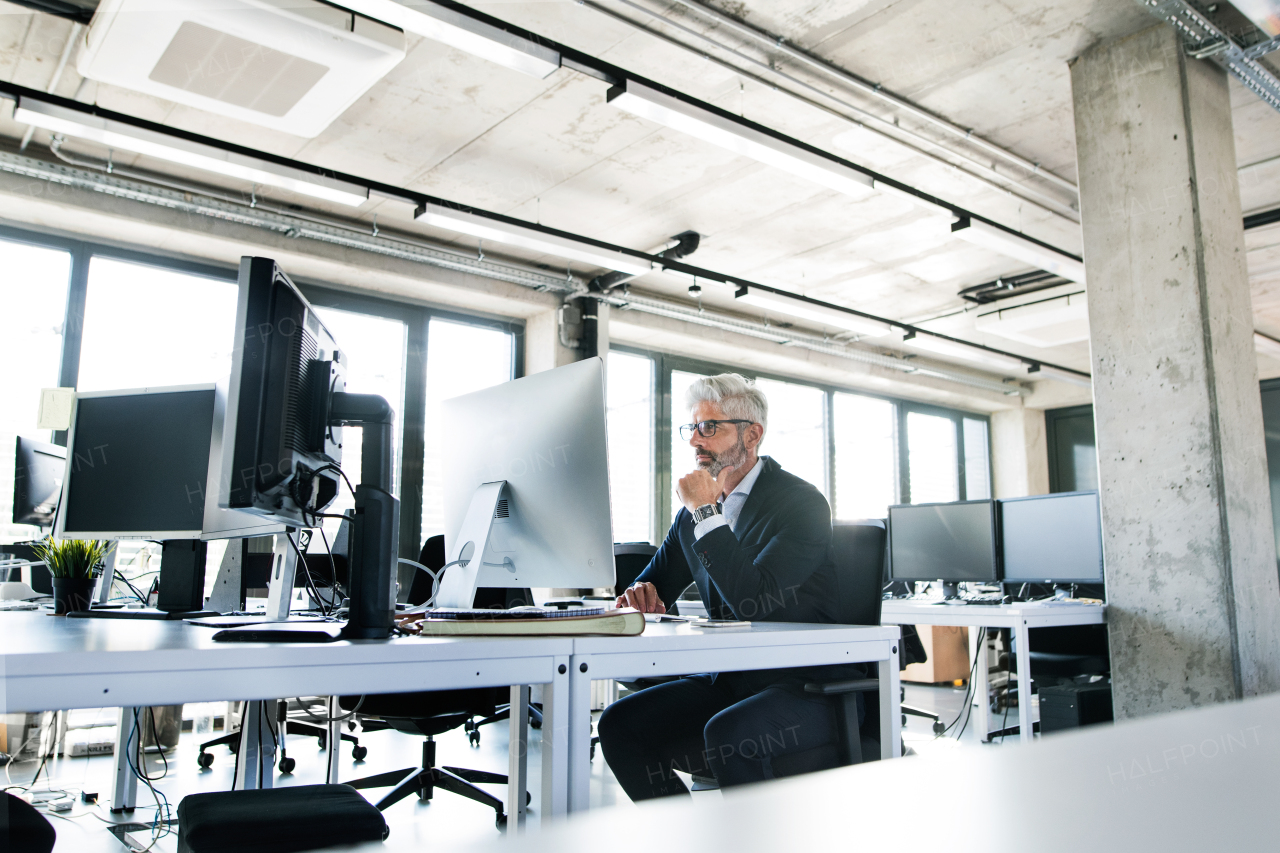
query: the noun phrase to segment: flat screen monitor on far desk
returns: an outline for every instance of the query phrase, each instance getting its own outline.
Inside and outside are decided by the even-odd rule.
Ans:
[[[943,582],[944,598],[958,598],[958,584],[962,582],[994,583],[999,580],[997,561],[997,532],[994,500],[890,506],[888,517],[890,573],[891,580],[914,582]]]
[[[1099,584],[1103,582],[1103,558],[1098,497],[1096,492],[1088,491],[999,500],[1002,537],[1003,581],[1010,584],[1034,583],[1055,584]]]
[[[221,430],[215,429],[215,415],[221,411],[220,390],[211,384],[78,394],[69,433],[68,457],[55,533],[58,538],[157,540],[163,542],[157,610],[91,610],[81,614],[117,618],[182,618],[202,612],[206,547],[203,540],[279,532],[283,525],[217,507],[217,478],[210,478],[211,454],[220,449]]]

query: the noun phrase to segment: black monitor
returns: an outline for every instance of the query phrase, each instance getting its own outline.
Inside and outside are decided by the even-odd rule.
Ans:
[[[248,511],[292,527],[318,527],[318,513],[335,499],[341,478],[341,426],[361,427],[361,482],[354,488],[355,504],[349,548],[349,608],[345,637],[370,639],[390,636],[394,615],[393,580],[395,576],[400,503],[391,493],[393,411],[381,396],[345,393],[346,357],[302,293],[272,259],[246,256],[240,260],[236,333],[222,453],[221,506]],[[283,632],[274,635],[279,639],[306,639]],[[235,639],[233,631],[221,632],[217,639]]]
[[[1099,584],[1104,582],[1100,512],[1097,492],[1088,491],[999,500],[1002,547],[1003,574],[1005,583],[1035,583],[1058,584],[1080,583]]]
[[[283,528],[258,518],[218,508],[216,488],[209,489],[211,460],[222,432],[214,427],[221,394],[213,384],[77,394],[68,439],[66,473],[56,527],[57,538],[122,540],[136,538],[163,542],[158,611],[87,611],[94,615],[136,618],[168,618],[167,614],[189,614],[202,609],[206,550],[203,540],[275,532]]]
[[[311,513],[322,511],[337,495],[341,457],[341,428],[331,424],[332,395],[345,390],[345,357],[305,297],[277,265],[269,259],[245,257],[240,266],[236,332],[227,409],[222,478],[227,488],[223,506],[249,511],[294,527],[312,526]]]
[[[61,492],[66,458],[66,449],[60,446],[19,436],[16,441],[15,467],[12,520],[14,524],[33,525],[42,528],[52,528]]]
[[[888,516],[890,579],[896,581],[941,581],[944,585],[944,594],[954,598],[959,582],[995,583],[998,579],[995,501],[990,500],[890,506]]]

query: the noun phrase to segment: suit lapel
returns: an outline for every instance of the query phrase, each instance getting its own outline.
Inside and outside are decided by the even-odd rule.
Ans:
[[[775,478],[773,474],[779,466],[771,457],[765,456],[759,458],[757,463],[764,466],[742,509],[735,526],[735,534],[741,543],[743,535],[754,525],[761,508],[769,504]]]

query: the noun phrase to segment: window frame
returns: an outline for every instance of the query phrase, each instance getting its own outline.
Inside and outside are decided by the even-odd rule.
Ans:
[[[425,438],[427,336],[431,318],[502,331],[513,336],[511,378],[524,376],[526,322],[522,319],[482,313],[465,313],[423,302],[360,293],[304,276],[290,276],[313,306],[364,314],[404,322],[407,330],[404,366],[404,412],[398,412],[401,454],[399,477],[401,488],[400,556],[416,560],[421,550],[421,519],[423,496],[423,457]],[[233,263],[221,264],[127,246],[81,239],[70,235],[0,225],[0,240],[70,252],[71,257],[62,351],[58,374],[60,387],[77,387],[88,290],[88,275],[91,259],[98,257],[150,266],[222,281],[238,281],[239,257]],[[54,432],[53,442],[65,446],[67,438],[65,431]]]
[[[894,406],[896,422],[895,435],[898,456],[895,489],[897,503],[910,503],[910,494],[906,418],[911,411],[947,418],[953,422],[956,438],[959,499],[965,501],[967,491],[963,422],[967,418],[986,423],[987,475],[989,483],[993,481],[990,414],[940,406],[868,391],[862,389],[765,371],[743,366],[711,361],[612,342],[609,350],[651,358],[654,362],[655,425],[654,460],[654,543],[660,543],[666,535],[672,511],[671,454],[671,373],[675,370],[713,375],[724,372],[735,372],[752,379],[761,378],[816,388],[824,392],[825,401],[823,415],[826,491],[833,509],[836,501],[836,456],[834,418],[835,393],[842,393],[885,401]]]

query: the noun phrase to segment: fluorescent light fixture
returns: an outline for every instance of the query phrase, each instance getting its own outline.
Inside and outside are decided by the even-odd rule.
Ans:
[[[14,121],[50,131],[96,142],[113,149],[126,150],[238,179],[281,188],[293,192],[344,205],[357,206],[367,200],[368,190],[363,186],[221,149],[216,147],[26,97],[19,97],[13,115]]]
[[[825,326],[841,328],[861,335],[877,337],[888,335],[894,328],[889,324],[824,306],[812,304],[786,295],[748,286],[740,289],[736,295],[737,301],[746,304],[818,323]]]
[[[842,193],[862,199],[873,193],[874,180],[868,175],[798,146],[778,139],[728,118],[686,102],[631,80],[609,90],[608,102],[623,110],[690,135]]]
[[[1020,359],[985,350],[975,346],[971,346],[921,333],[903,342],[915,348],[936,354],[1021,373],[1026,371],[1028,364]]]
[[[1280,341],[1263,334],[1255,331],[1254,338],[1255,350],[1260,353],[1274,359],[1280,360]]]
[[[1038,370],[1030,373],[1029,378],[1033,380],[1051,379],[1080,387],[1091,388],[1092,384],[1091,377],[1042,365]]]
[[[637,276],[647,273],[652,268],[649,261],[585,242],[544,232],[536,228],[505,222],[429,201],[418,209],[415,219],[426,224],[469,235],[482,239],[583,262],[591,266],[615,270]]]
[[[412,33],[440,42],[503,66],[542,79],[548,76],[561,66],[560,52],[522,36],[504,30],[429,0],[342,0],[341,6],[366,16],[392,25]]]
[[[1085,266],[1083,262],[1012,232],[1006,231],[983,222],[964,217],[951,225],[953,235],[969,242],[992,250],[1011,258],[1023,261],[1040,269],[1079,283],[1085,284]]]
[[[1038,347],[1051,347],[1089,340],[1089,333],[1087,294],[1078,292],[978,314],[973,324],[976,330]]]

